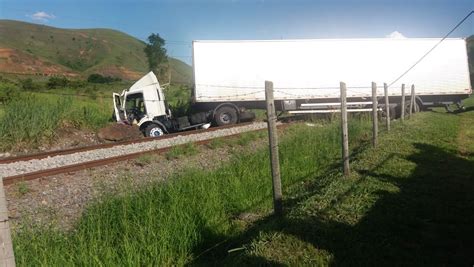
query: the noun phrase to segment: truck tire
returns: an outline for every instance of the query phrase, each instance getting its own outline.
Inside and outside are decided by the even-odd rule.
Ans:
[[[214,120],[217,125],[220,126],[235,124],[238,122],[238,114],[236,109],[232,107],[228,106],[221,106],[215,113]]]
[[[154,123],[150,123],[145,129],[145,136],[148,137],[158,137],[164,135],[164,132],[162,128],[158,125]]]

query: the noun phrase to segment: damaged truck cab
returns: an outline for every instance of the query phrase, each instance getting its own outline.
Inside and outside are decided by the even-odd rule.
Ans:
[[[210,124],[207,113],[196,114],[192,116],[192,123],[187,116],[177,118],[173,118],[172,114],[166,101],[161,87],[156,77],[151,71],[149,73],[136,82],[128,89],[124,90],[121,94],[113,93],[114,107],[114,118],[119,122],[130,124],[134,124],[138,126],[145,136],[150,137],[156,137],[168,133],[182,131],[195,128],[208,128]]]

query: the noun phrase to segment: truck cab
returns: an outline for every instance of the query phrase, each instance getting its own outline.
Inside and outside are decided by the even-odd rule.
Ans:
[[[133,124],[139,126],[144,135],[148,137],[157,137],[167,133],[185,130],[193,128],[205,128],[209,127],[208,122],[204,119],[197,124],[191,125],[187,117],[173,118],[164,96],[163,91],[156,77],[153,72],[150,72],[133,84],[129,89],[123,90],[121,94],[113,93],[114,115],[116,121],[128,124]]]

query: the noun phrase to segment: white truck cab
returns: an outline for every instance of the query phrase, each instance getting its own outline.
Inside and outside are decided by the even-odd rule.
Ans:
[[[129,89],[123,90],[121,94],[113,93],[114,110],[114,114],[117,121],[129,124],[136,124],[146,136],[157,137],[170,132],[181,131],[193,128],[208,128],[210,125],[205,117],[197,124],[191,125],[187,117],[181,117],[174,120],[166,102],[165,97],[158,81],[153,72],[150,72],[133,84]]]

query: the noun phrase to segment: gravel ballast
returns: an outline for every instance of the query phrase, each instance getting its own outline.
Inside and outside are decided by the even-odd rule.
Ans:
[[[59,155],[42,159],[36,159],[5,164],[0,164],[0,173],[2,177],[6,177],[34,172],[44,170],[72,165],[82,163],[140,152],[147,151],[195,142],[247,132],[266,128],[267,124],[263,122],[259,122],[248,125],[229,128],[212,131],[193,134],[182,136],[177,136],[172,138],[160,140],[155,140],[148,142],[138,143],[94,150],[65,155]]]

